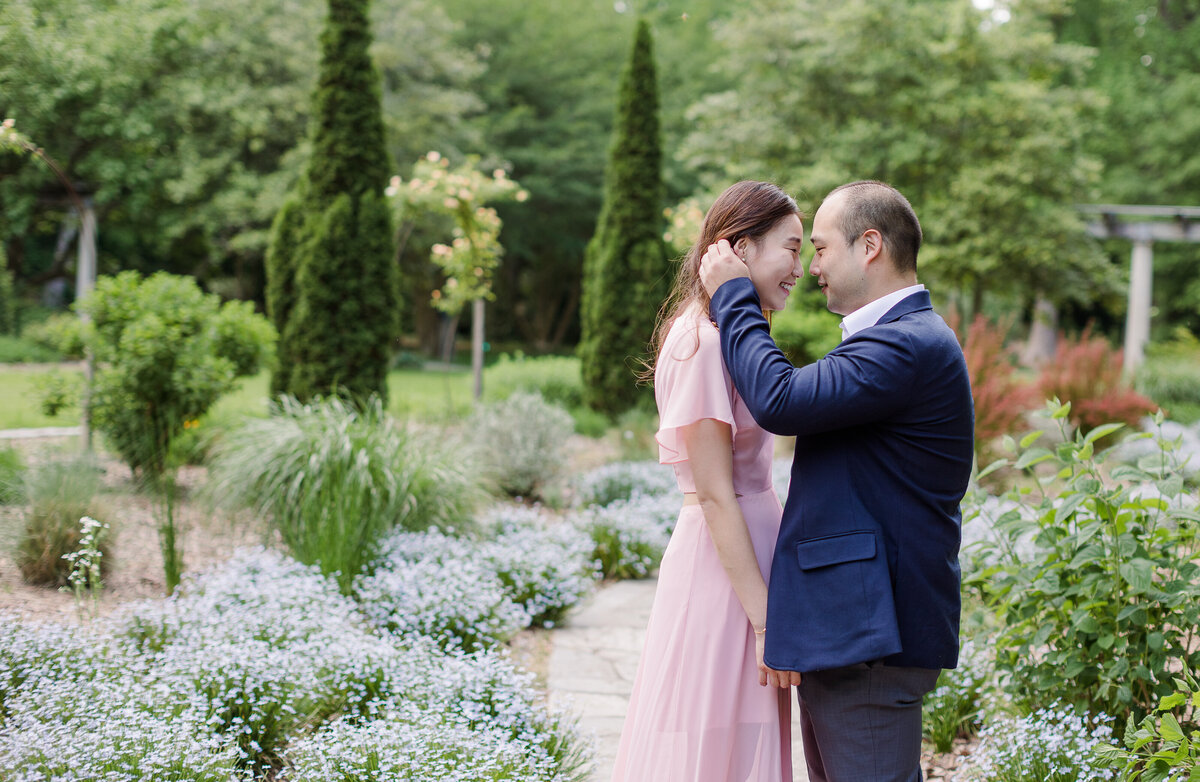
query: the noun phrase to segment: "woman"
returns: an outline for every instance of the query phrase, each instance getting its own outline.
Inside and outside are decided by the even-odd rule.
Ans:
[[[747,181],[732,185],[710,207],[700,236],[683,263],[655,335],[654,387],[661,421],[657,436],[661,463],[673,464],[684,505],[660,567],[656,596],[616,760],[613,782],[791,782],[789,693],[763,665],[767,582],[782,511],[771,482],[774,437],[757,426],[736,392],[722,360],[718,334],[708,315],[709,300],[697,275],[704,249],[725,237],[745,261],[764,310],[782,310],[799,274],[803,232],[800,212],[794,200],[773,184]]]

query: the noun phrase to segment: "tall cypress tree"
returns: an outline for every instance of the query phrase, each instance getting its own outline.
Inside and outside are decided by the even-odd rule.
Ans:
[[[269,311],[280,334],[278,368],[272,380],[272,392],[291,394],[303,400],[335,393],[358,399],[377,393],[386,400],[386,374],[392,343],[399,331],[399,283],[394,257],[390,210],[382,191],[391,173],[381,108],[379,75],[370,58],[369,0],[329,0],[329,14],[321,38],[322,52],[311,127],[312,153],[304,176],[275,220],[267,261]]]
[[[621,76],[613,142],[606,170],[604,200],[595,233],[586,250],[582,297],[582,333],[579,347],[587,402],[592,408],[614,415],[632,407],[638,396],[634,372],[636,362],[645,356],[658,310],[669,289],[667,254],[663,240],[661,152],[658,93],[651,32],[645,20],[639,20],[630,59]]]

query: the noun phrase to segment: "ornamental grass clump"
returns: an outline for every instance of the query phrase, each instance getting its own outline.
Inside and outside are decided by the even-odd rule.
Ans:
[[[1069,707],[1057,704],[1022,717],[1003,717],[983,728],[980,733],[980,743],[968,758],[963,778],[972,782],[1088,782],[1117,779],[1116,772],[1095,767],[1092,758],[1097,748],[1110,745],[1113,740],[1113,731],[1102,716],[1093,726]]]
[[[1053,451],[1036,445],[1040,431],[1023,437],[1014,466],[1027,472],[1031,486],[1009,492],[1007,502],[989,506],[1002,514],[989,520],[995,535],[972,546],[974,556],[965,571],[964,586],[977,591],[998,614],[1001,627],[994,644],[1001,682],[1017,702],[1031,708],[1056,698],[1087,715],[1113,714],[1119,732],[1127,719],[1139,720],[1173,691],[1173,672],[1184,666],[1200,669],[1200,499],[1184,485],[1173,445],[1159,434],[1136,435],[1156,445],[1134,465],[1117,463],[1111,450],[1097,453],[1095,443],[1121,426],[1105,424],[1069,437],[1065,425],[1071,406],[1050,403],[1049,414],[1060,423],[1062,441]],[[967,503],[966,519],[990,507]]]
[[[531,508],[502,505],[484,517],[479,524],[488,538],[480,545],[478,555],[497,574],[511,600],[524,608],[533,626],[552,627],[563,619],[567,612],[589,592],[599,574],[592,556],[594,546],[589,536],[575,526]]]
[[[574,504],[580,508],[594,505],[605,506],[617,500],[629,500],[636,495],[651,496],[678,493],[675,473],[670,467],[654,461],[624,461],[609,464],[586,472],[574,481],[575,495]]]
[[[25,495],[24,480],[25,465],[20,452],[13,448],[5,446],[0,448],[0,505],[10,505],[17,504],[23,501]]]
[[[459,450],[404,429],[386,414],[376,397],[360,409],[334,397],[303,405],[284,397],[268,419],[249,420],[238,430],[227,433],[216,450],[211,468],[215,495],[253,508],[267,516],[292,554],[303,563],[319,565],[323,574],[335,574],[343,590],[376,559],[379,543],[392,529],[463,528],[480,495],[471,466]]]
[[[82,534],[80,519],[87,516],[103,516],[96,504],[96,496],[101,492],[103,471],[92,458],[81,457],[66,461],[50,462],[26,471],[24,493],[29,505],[25,518],[24,528],[17,543],[16,562],[24,579],[34,585],[65,586],[74,566],[65,557],[80,549]],[[111,564],[109,544],[102,539],[97,550],[104,555],[101,560],[106,573]]]

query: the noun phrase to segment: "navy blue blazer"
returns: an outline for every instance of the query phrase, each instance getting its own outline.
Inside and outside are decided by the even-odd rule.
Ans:
[[[758,424],[772,433],[797,436],[789,490],[769,581],[765,662],[777,670],[815,671],[881,659],[888,665],[952,669],[957,663],[960,604],[960,505],[972,467],[974,411],[966,365],[954,333],[932,309],[927,291],[909,295],[887,312],[876,325],[856,333],[816,363],[794,368],[772,341],[752,281],[740,277],[721,286],[712,300],[710,314],[718,325],[723,355],[736,388]]]

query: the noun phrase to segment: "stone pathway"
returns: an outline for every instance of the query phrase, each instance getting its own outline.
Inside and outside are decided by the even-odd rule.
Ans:
[[[573,612],[561,626],[553,632],[548,677],[551,706],[569,710],[580,717],[580,725],[585,734],[595,735],[596,744],[596,765],[588,782],[609,782],[655,590],[656,579],[636,581],[620,581],[602,588]],[[806,782],[797,711],[793,703],[793,759],[795,782]]]
[[[55,427],[0,430],[0,440],[32,439],[40,438],[78,436],[83,432],[80,426],[73,427]]]

